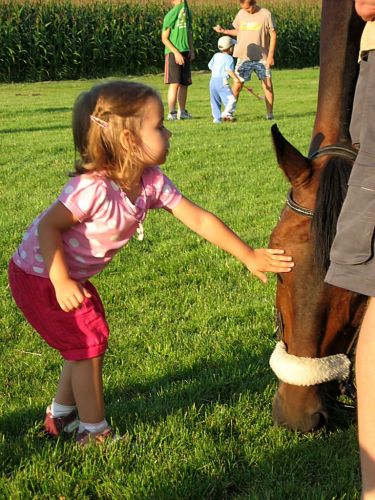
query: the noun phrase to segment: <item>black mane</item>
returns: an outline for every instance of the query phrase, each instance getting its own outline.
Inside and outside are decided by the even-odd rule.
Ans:
[[[312,222],[312,232],[314,240],[315,263],[318,270],[324,272],[328,269],[330,260],[329,257],[330,251],[336,231],[337,220],[344,200],[346,195],[348,181],[352,166],[352,162],[343,158],[333,157],[328,162],[322,172],[316,198],[316,206],[314,216]]]

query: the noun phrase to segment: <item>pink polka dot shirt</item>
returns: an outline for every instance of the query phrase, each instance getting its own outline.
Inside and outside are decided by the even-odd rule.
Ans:
[[[158,167],[151,167],[146,169],[142,177],[142,192],[133,205],[117,183],[101,174],[85,174],[72,178],[64,187],[57,201],[63,203],[80,222],[68,230],[62,233],[64,252],[71,279],[83,281],[100,272],[112,259],[117,252],[129,241],[145,218],[148,210],[166,207],[172,209],[181,201],[182,196],[175,186]],[[24,235],[23,240],[13,257],[16,265],[29,274],[48,278],[48,272],[45,266],[40,250],[38,238],[38,222],[46,211],[35,219]]]

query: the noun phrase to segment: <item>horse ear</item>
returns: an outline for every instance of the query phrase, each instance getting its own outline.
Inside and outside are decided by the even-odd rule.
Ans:
[[[310,160],[304,156],[286,140],[279,130],[276,124],[271,127],[272,137],[276,154],[279,167],[281,168],[291,183],[291,184],[303,174],[307,171],[311,169]]]

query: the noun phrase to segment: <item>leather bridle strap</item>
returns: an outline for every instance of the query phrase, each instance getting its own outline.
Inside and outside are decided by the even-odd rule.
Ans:
[[[308,158],[311,160],[318,158],[325,155],[331,155],[340,157],[349,160],[354,161],[357,156],[358,151],[348,146],[339,144],[337,145],[331,145],[325,146],[321,148],[310,154]]]
[[[287,195],[287,199],[286,203],[288,207],[298,214],[312,218],[314,215],[314,211],[307,208],[303,207],[295,202],[292,197],[292,190],[290,190]]]
[[[330,155],[339,157],[350,161],[354,161],[357,156],[357,151],[345,145],[341,145],[331,145],[325,146],[317,150],[309,155],[309,160],[313,160],[318,158],[322,156]],[[290,190],[287,195],[287,199],[286,203],[288,207],[298,214],[311,218],[314,216],[314,210],[304,207],[295,202],[292,195],[292,190]]]

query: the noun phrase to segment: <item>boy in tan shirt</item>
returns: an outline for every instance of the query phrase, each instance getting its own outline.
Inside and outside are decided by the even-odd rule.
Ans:
[[[267,9],[257,6],[256,0],[240,0],[240,10],[237,14],[233,22],[234,29],[225,29],[218,25],[213,28],[217,33],[238,37],[233,56],[238,58],[236,66],[236,72],[240,78],[241,82],[234,82],[232,90],[234,95],[237,99],[243,87],[245,81],[250,80],[253,70],[261,81],[265,96],[265,101],[267,113],[266,118],[270,120],[274,119],[273,112],[274,95],[270,68],[274,65],[274,55],[276,44],[276,25],[271,13]]]

